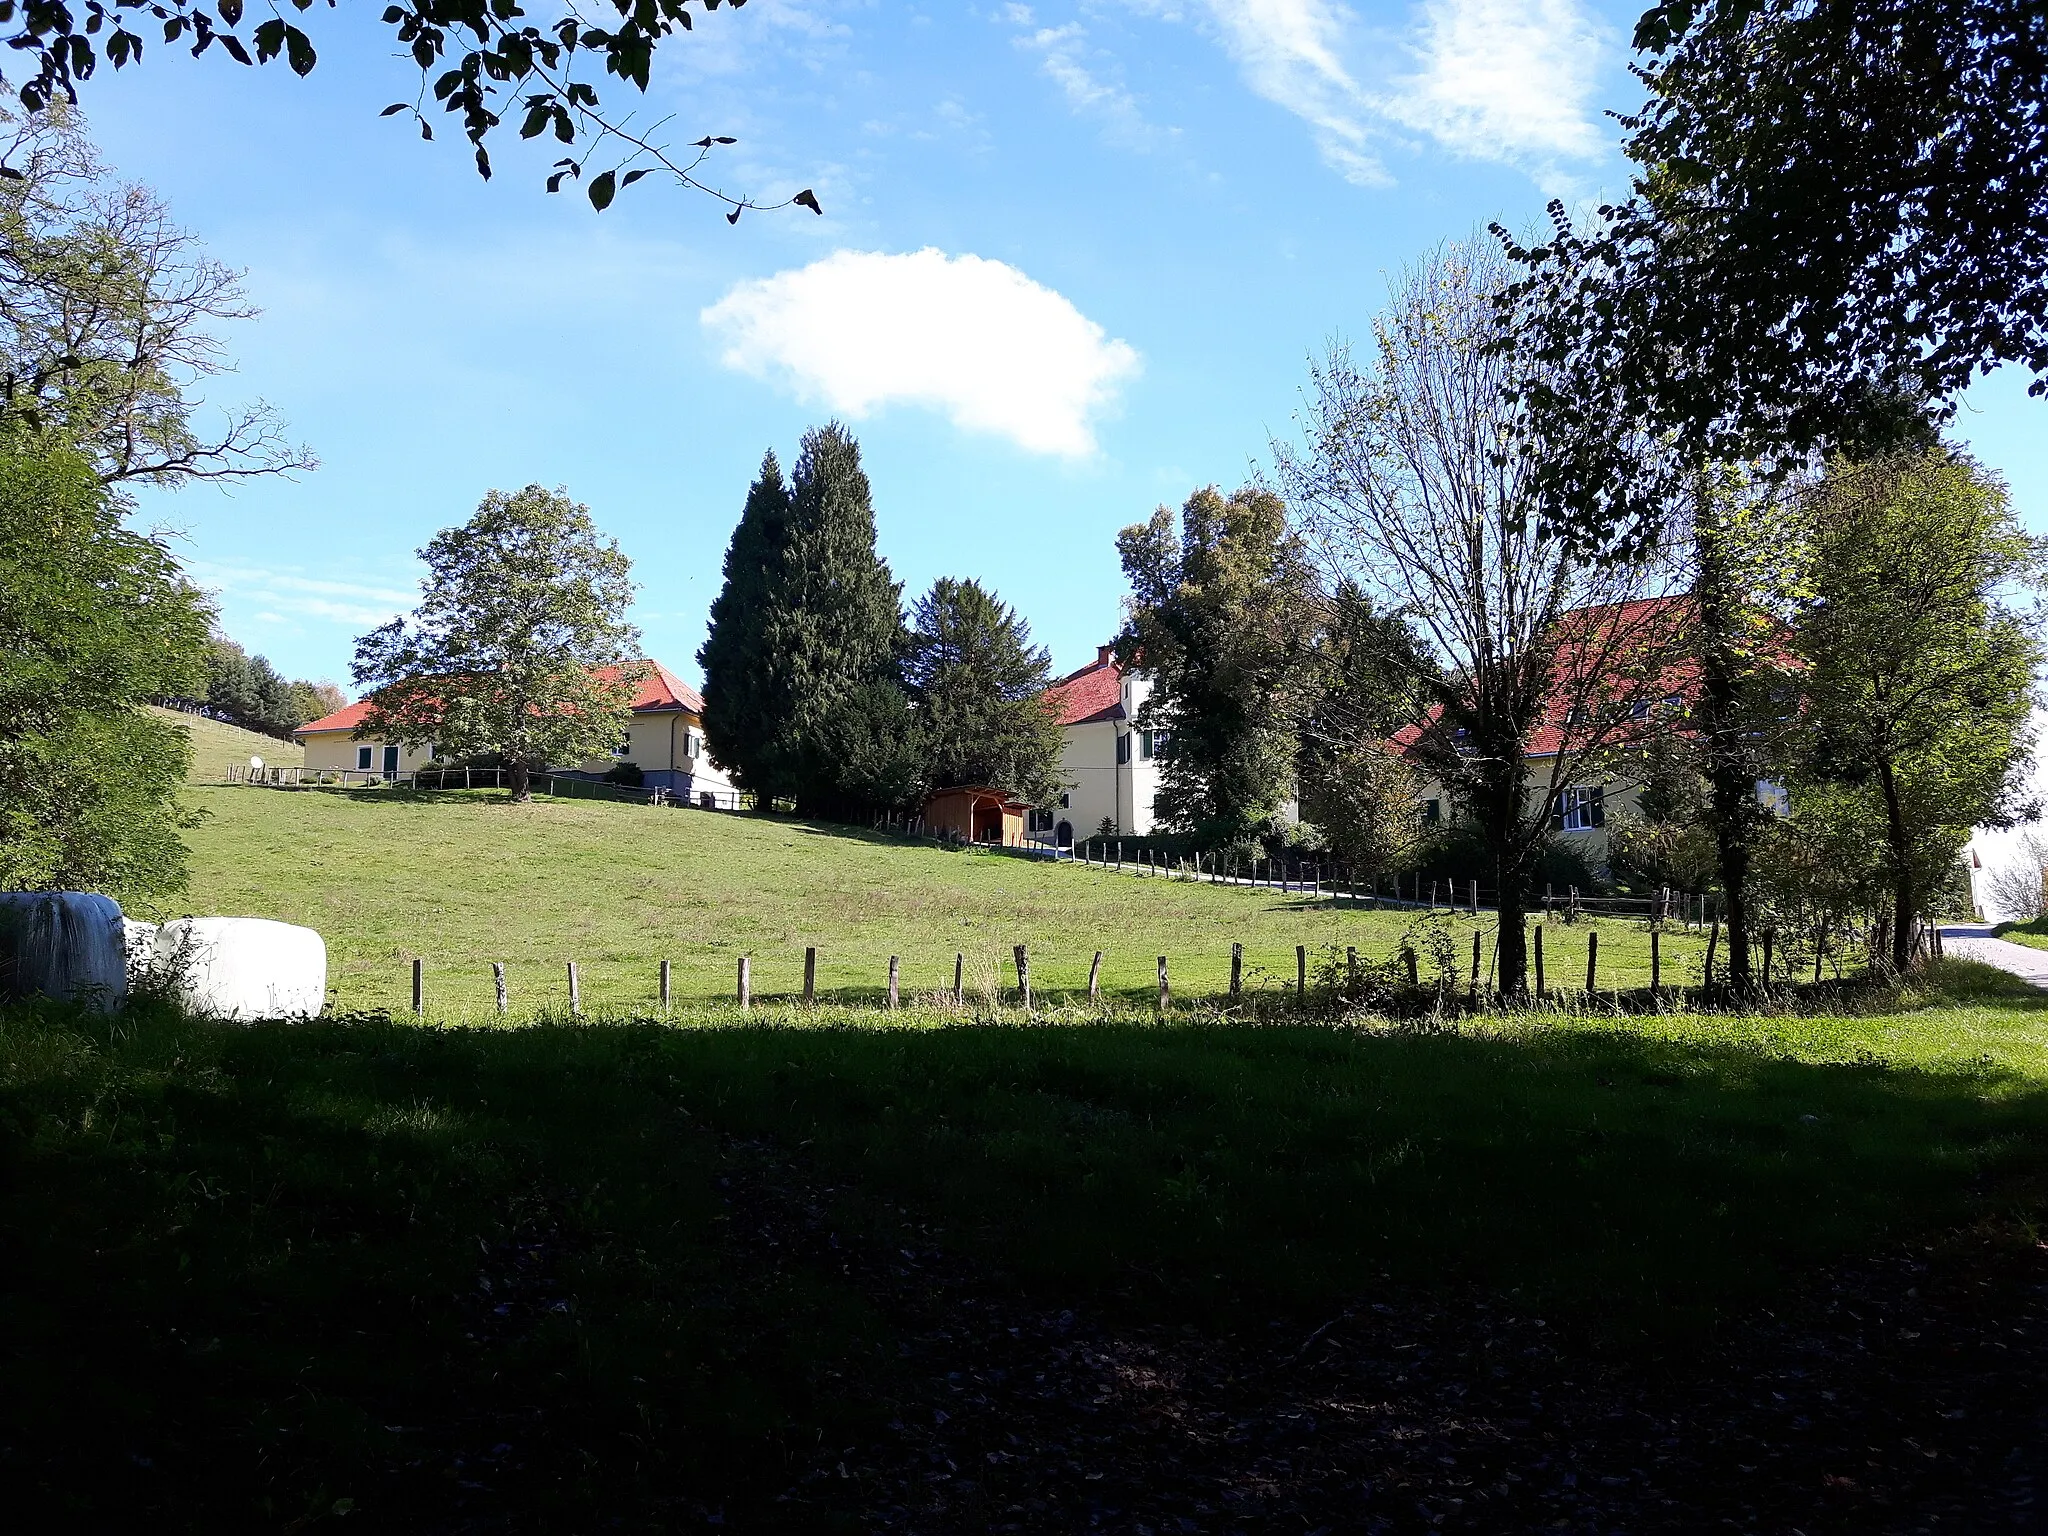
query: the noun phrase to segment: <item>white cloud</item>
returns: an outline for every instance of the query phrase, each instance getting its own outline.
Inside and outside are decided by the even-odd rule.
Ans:
[[[1603,144],[1591,110],[1595,70],[1606,38],[1577,0],[1425,0],[1416,48],[1423,68],[1400,82],[1386,109],[1399,122],[1428,133],[1453,152],[1480,159],[1545,162],[1597,156]]]
[[[273,570],[252,566],[193,561],[187,564],[188,572],[200,586],[233,598],[241,605],[263,605],[258,619],[279,622],[285,615],[367,627],[379,624],[415,606],[419,595],[416,588],[308,577],[291,570]]]
[[[1074,112],[1102,119],[1112,139],[1133,148],[1148,148],[1163,131],[1146,121],[1137,99],[1122,85],[1100,78],[1087,64],[1086,32],[1079,24],[1071,23],[1057,27],[1038,27],[1013,39],[1015,47],[1039,55],[1041,71],[1059,86]],[[1029,7],[1011,6],[1008,13],[1010,20],[1027,27],[1033,22]]]
[[[1235,62],[1249,88],[1309,124],[1323,161],[1356,185],[1379,186],[1390,182],[1378,145],[1391,128],[1423,132],[1456,154],[1531,167],[1555,182],[1558,162],[1596,156],[1603,145],[1592,106],[1595,72],[1609,38],[1588,14],[1583,0],[1418,0],[1405,48],[1385,27],[1365,25],[1341,0],[1186,0],[1123,0],[1127,7],[1163,21],[1181,21],[1192,10]],[[1396,79],[1383,60],[1405,52],[1418,67]]]
[[[942,409],[959,427],[1005,436],[1030,452],[1076,457],[1094,452],[1093,419],[1112,402],[1118,386],[1139,371],[1138,353],[1079,312],[1067,299],[1002,262],[929,248],[905,254],[841,251],[805,267],[742,283],[700,313],[701,322],[723,340],[722,363],[760,377],[784,376],[800,396],[857,419],[895,401]]]
[[[1374,108],[1371,100],[1342,57],[1352,21],[1351,12],[1329,0],[1209,0],[1209,14],[1224,44],[1254,91],[1310,124],[1322,159],[1346,179],[1361,186],[1385,186],[1391,181],[1372,146]]]

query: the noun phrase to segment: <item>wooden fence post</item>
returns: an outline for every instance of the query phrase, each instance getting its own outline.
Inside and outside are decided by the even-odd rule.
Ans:
[[[1468,990],[1468,1000],[1476,1005],[1478,994],[1480,970],[1482,957],[1482,935],[1476,928],[1473,934],[1471,969]]]
[[[424,1012],[423,958],[415,957],[412,962],[412,1011],[417,1016],[423,1016]]]
[[[964,1003],[964,954],[956,951],[956,962],[953,989],[953,1001],[956,1006]]]
[[[1088,996],[1091,1003],[1097,1002],[1099,995],[1099,976],[1103,955],[1101,951],[1095,951],[1089,972],[1088,989]]]
[[[802,1002],[807,1006],[815,1004],[816,972],[817,951],[815,947],[807,947],[805,952],[803,994]]]
[[[1719,935],[1719,923],[1717,915],[1712,923],[1703,969],[1703,988],[1710,990],[1713,984],[1713,966]]]
[[[1356,946],[1346,946],[1347,983],[1355,995],[1359,980],[1359,968]]]
[[[1032,996],[1027,945],[1016,944],[1013,951],[1019,986],[1023,1006],[1028,1013],[1032,1007]]]
[[[1540,998],[1544,996],[1546,991],[1544,944],[1544,925],[1539,921],[1533,929],[1534,949],[1535,983],[1536,995]]]
[[[1119,838],[1116,842],[1115,855],[1117,873],[1123,871],[1123,841]]]
[[[1408,984],[1412,989],[1419,988],[1419,975],[1418,956],[1412,947],[1404,945],[1402,951],[1406,969]]]
[[[751,1009],[751,988],[750,957],[740,956],[737,961],[737,1003],[743,1012]]]
[[[1653,925],[1650,934],[1651,962],[1651,980],[1653,994],[1661,989],[1661,963],[1660,946],[1661,930]]]
[[[573,961],[567,962],[567,975],[570,1011],[572,1015],[580,1015],[580,981],[577,962]]]
[[[1470,915],[1476,919],[1479,911],[1479,882],[1474,878],[1468,882],[1468,890],[1470,910]]]
[[[1588,933],[1586,991],[1591,995],[1596,989],[1598,941],[1599,933],[1595,930]]]
[[[1234,1002],[1241,997],[1242,985],[1242,944],[1234,941],[1231,948],[1229,995]]]
[[[1306,1006],[1307,988],[1306,945],[1297,945],[1297,1001],[1299,1006]]]
[[[1158,1007],[1161,1014],[1167,1011],[1170,998],[1168,976],[1168,961],[1166,956],[1160,955],[1157,962],[1158,992]]]
[[[508,1001],[507,994],[506,968],[503,962],[493,962],[493,969],[497,1012],[501,1015],[506,1014]]]
[[[888,1008],[894,1012],[899,1006],[899,956],[891,955],[888,964]]]
[[[659,997],[661,1010],[665,1013],[671,1008],[671,962],[667,958],[660,961],[659,976]]]

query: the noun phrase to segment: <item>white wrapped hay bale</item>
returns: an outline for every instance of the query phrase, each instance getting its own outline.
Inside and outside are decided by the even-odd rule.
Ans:
[[[152,971],[189,1012],[206,1017],[244,1022],[317,1016],[324,1006],[326,984],[325,942],[315,930],[271,920],[252,918],[182,918],[163,924],[156,935]]]
[[[152,969],[158,924],[123,918],[125,972],[131,989],[146,984]]]
[[[0,993],[13,996],[38,995],[84,1002],[109,1011],[125,1001],[128,989],[124,919],[118,904],[104,895],[78,892],[0,892]]]

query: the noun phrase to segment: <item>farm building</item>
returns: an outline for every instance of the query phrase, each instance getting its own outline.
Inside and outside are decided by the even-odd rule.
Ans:
[[[733,794],[729,778],[708,756],[703,735],[701,695],[658,663],[650,662],[631,707],[632,717],[613,756],[576,764],[551,765],[554,771],[600,776],[621,763],[630,763],[641,769],[644,784],[702,803],[730,806]],[[305,747],[307,769],[369,771],[391,778],[411,773],[436,760],[437,743],[369,740],[357,734],[369,710],[368,701],[361,701],[297,729],[293,737]]]

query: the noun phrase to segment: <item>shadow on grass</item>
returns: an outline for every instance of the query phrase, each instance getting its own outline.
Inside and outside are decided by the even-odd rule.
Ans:
[[[141,1012],[113,1021],[30,1007],[0,1014],[0,1154],[6,1458],[32,1509],[176,1513],[170,1526],[292,1522],[368,1497],[461,1526],[467,1509],[513,1497],[534,1529],[625,1508],[754,1510],[761,1529],[793,1458],[889,1413],[913,1388],[892,1376],[891,1321],[844,1259],[915,1221],[1009,1281],[1061,1298],[1217,1324],[1325,1308],[1385,1284],[1500,1287],[1595,1330],[1674,1337],[1785,1285],[1806,1267],[1887,1236],[2037,1203],[2048,1124],[2044,1085],[1991,1065],[1915,1071],[1849,1048],[1822,1062],[1715,1038],[1713,1019],[1680,1039],[1622,1025],[1457,1033],[1221,1022],[678,1028],[640,1023],[431,1030],[376,1019],[232,1029]],[[794,1185],[821,1187],[830,1243],[808,1248],[741,1175],[765,1159]]]

